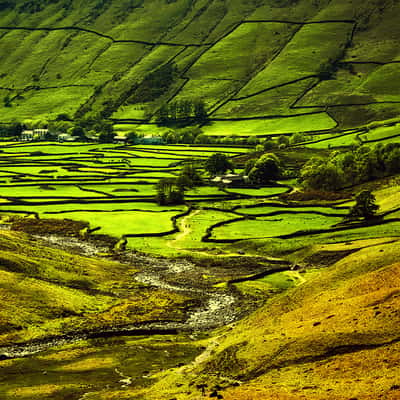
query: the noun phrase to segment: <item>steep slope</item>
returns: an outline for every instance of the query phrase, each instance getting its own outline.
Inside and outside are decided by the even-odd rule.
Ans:
[[[215,397],[232,400],[279,399],[397,399],[399,395],[399,298],[399,267],[398,258],[400,243],[393,239],[390,243],[360,242],[322,246],[321,252],[337,251],[346,249],[352,253],[335,264],[316,273],[314,277],[280,297],[273,300],[254,314],[225,331],[220,331],[203,354],[193,364],[165,375],[145,398],[165,398],[188,399],[201,399],[204,388],[208,397]]]
[[[326,130],[359,126],[375,120],[383,120],[397,116],[400,106],[397,86],[399,71],[399,28],[397,22],[400,6],[396,1],[325,0],[310,2],[305,0],[289,1],[232,1],[93,0],[83,3],[76,0],[43,1],[9,0],[0,2],[0,94],[4,100],[0,112],[2,122],[20,121],[28,119],[54,119],[60,112],[79,117],[95,114],[112,118],[116,123],[127,122],[139,125],[154,123],[154,113],[166,102],[203,100],[212,123],[203,129],[210,134],[259,134]],[[246,120],[246,125],[234,120]]]

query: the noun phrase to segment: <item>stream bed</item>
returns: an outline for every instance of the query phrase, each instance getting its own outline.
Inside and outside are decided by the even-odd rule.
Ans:
[[[107,329],[90,331],[79,331],[75,333],[61,336],[55,336],[30,342],[0,347],[0,360],[26,357],[58,346],[62,346],[91,338],[103,338],[121,336],[144,336],[177,334],[181,332],[188,332],[205,331],[231,323],[239,317],[237,310],[238,294],[228,287],[224,289],[217,289],[210,285],[201,284],[197,281],[199,266],[184,259],[177,260],[162,258],[126,251],[121,256],[119,260],[124,263],[133,263],[141,266],[141,270],[132,276],[133,280],[145,285],[170,291],[182,293],[199,300],[199,306],[190,311],[185,322],[169,321],[151,322],[113,327]],[[53,235],[45,236],[34,235],[38,239],[42,240],[47,244],[69,251],[78,252],[82,255],[89,256],[98,256],[107,252],[107,248],[99,247],[94,243],[82,241],[78,239]]]

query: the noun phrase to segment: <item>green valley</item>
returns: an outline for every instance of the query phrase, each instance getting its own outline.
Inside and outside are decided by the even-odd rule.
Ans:
[[[399,366],[400,232],[400,27],[400,3],[394,0],[226,0],[0,0],[0,400],[9,400],[339,400],[395,400],[400,398]]]

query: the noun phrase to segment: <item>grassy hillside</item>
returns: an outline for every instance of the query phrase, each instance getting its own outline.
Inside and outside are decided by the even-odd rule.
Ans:
[[[154,113],[165,103],[177,100],[201,100],[205,102],[211,123],[203,128],[206,134],[214,135],[223,132],[246,135],[326,130],[362,126],[372,121],[386,120],[398,115],[400,105],[396,88],[399,72],[399,28],[397,23],[400,7],[397,2],[355,1],[351,3],[341,0],[311,2],[304,0],[281,2],[271,1],[194,1],[135,0],[113,1],[90,0],[84,4],[75,0],[43,1],[11,0],[0,4],[0,88],[4,101],[0,103],[0,122],[22,121],[28,119],[53,119],[62,112],[77,117],[102,114],[115,120],[131,120],[136,124],[152,121]],[[175,71],[172,77],[165,77],[159,68],[168,64],[174,65]],[[232,118],[246,118],[246,127],[230,124]],[[160,75],[154,80],[154,71]]]
[[[398,261],[399,239],[388,239],[386,244],[375,240],[352,242],[316,247],[309,250],[303,261],[318,268],[318,259],[328,254],[351,253],[329,267],[318,269],[306,276],[306,281],[267,303],[265,307],[244,320],[226,329],[220,330],[209,344],[207,350],[194,363],[161,376],[161,381],[145,394],[145,398],[167,399],[171,398],[182,399],[201,399],[202,384],[208,397],[215,391],[224,399],[234,400],[267,399],[379,399],[397,399],[399,395],[398,379],[399,317],[399,266]]]
[[[132,281],[132,276],[139,270],[132,266],[108,260],[74,255],[58,249],[48,247],[19,232],[0,231],[0,296],[2,304],[0,315],[0,345],[36,340],[55,335],[67,335],[73,332],[95,331],[101,329],[112,329],[113,327],[159,319],[180,319],[185,314],[184,310],[188,297],[160,289],[146,288],[141,284]],[[57,225],[57,221],[53,221],[53,226]]]
[[[201,132],[219,139],[215,144],[122,144],[105,143],[1,142],[0,151],[0,398],[6,400],[115,400],[198,400],[208,398],[231,400],[395,400],[400,398],[400,263],[400,185],[398,148],[385,145],[399,142],[400,3],[394,0],[244,0],[0,0],[0,124],[28,121],[52,121],[68,130],[72,119],[95,134],[108,127],[107,119],[121,135],[133,131],[140,134],[168,133],[172,143],[179,133],[186,143]],[[279,181],[245,185],[216,184],[204,166],[211,153],[223,153],[233,162],[232,172],[243,174],[246,164],[262,154],[271,144],[284,169]],[[334,193],[315,185],[308,191],[296,178],[306,161],[319,156],[327,164],[341,161],[342,183]],[[180,179],[186,167],[198,169],[204,183],[183,188],[185,203],[161,202],[159,181]],[[346,220],[362,190],[371,190],[379,207],[372,219]],[[201,129],[180,129],[184,124],[160,124],[157,117],[159,110],[182,117],[188,110]],[[338,155],[353,148],[346,159],[361,176],[358,181]],[[369,153],[363,144],[376,148]]]
[[[396,400],[399,395],[399,277],[400,267],[398,261],[400,246],[398,236],[361,240],[348,240],[332,244],[312,244],[291,255],[303,269],[248,282],[234,284],[239,291],[266,296],[271,285],[280,290],[258,310],[242,320],[214,331],[211,336],[181,334],[165,336],[89,339],[57,346],[30,356],[2,361],[1,393],[4,399],[62,399],[66,398],[109,399],[157,399],[198,400],[206,398],[219,398],[231,400],[284,399],[340,400],[351,399],[370,400],[380,399]],[[55,251],[37,244],[28,244],[21,234],[1,233],[2,294],[3,298],[2,321],[9,311],[10,325],[1,325],[11,333],[17,324],[29,323],[35,327],[29,330],[18,328],[13,335],[2,332],[2,342],[41,338],[39,326],[46,327],[45,334],[57,333],[56,329],[61,318],[64,331],[79,318],[66,314],[86,308],[79,320],[103,321],[104,315],[118,322],[147,307],[143,302],[130,309],[121,297],[126,289],[120,283],[118,287],[104,274],[118,274],[120,281],[124,274],[117,264],[91,259],[89,268],[87,260],[58,251],[57,255],[64,266],[57,265],[58,277],[49,262]],[[81,261],[86,263],[89,281],[95,276],[99,286],[119,292],[121,304],[104,312],[101,308],[112,303],[109,295],[97,296],[95,304],[90,296],[70,287],[67,269],[80,268]],[[18,263],[6,254],[16,245],[23,249],[18,261],[23,266],[23,258],[29,251],[32,264],[40,254],[47,278],[38,270],[21,280],[22,271],[10,268]],[[36,304],[30,299],[29,304],[36,307],[36,322],[28,321],[26,301],[18,303],[18,298],[39,290],[43,299],[51,296],[51,303],[46,301]],[[63,315],[42,325],[51,304],[51,317],[63,303]],[[155,293],[159,307],[177,306],[165,300],[160,293]],[[12,304],[19,309],[18,320],[9,309]],[[3,280],[6,273],[15,280]],[[53,282],[57,282],[57,293],[54,288]]]

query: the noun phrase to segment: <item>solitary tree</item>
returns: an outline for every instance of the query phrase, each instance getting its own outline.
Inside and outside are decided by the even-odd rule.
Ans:
[[[375,196],[368,190],[364,190],[356,196],[356,203],[350,211],[348,218],[350,220],[362,218],[368,220],[374,218],[379,207],[376,203]]]
[[[202,178],[199,172],[194,163],[195,162],[189,162],[188,164],[184,165],[178,177],[178,186],[180,181],[182,183],[185,188],[191,188],[202,184]]]
[[[114,133],[110,132],[101,132],[98,138],[100,144],[101,143],[112,143],[114,138]]]
[[[68,129],[68,133],[72,136],[77,137],[81,139],[85,138],[85,132],[83,128],[79,125],[76,125]]]
[[[205,167],[206,171],[211,175],[213,176],[223,174],[227,171],[229,170],[233,170],[233,166],[231,162],[227,156],[225,154],[221,153],[216,153],[212,155],[206,160]]]

